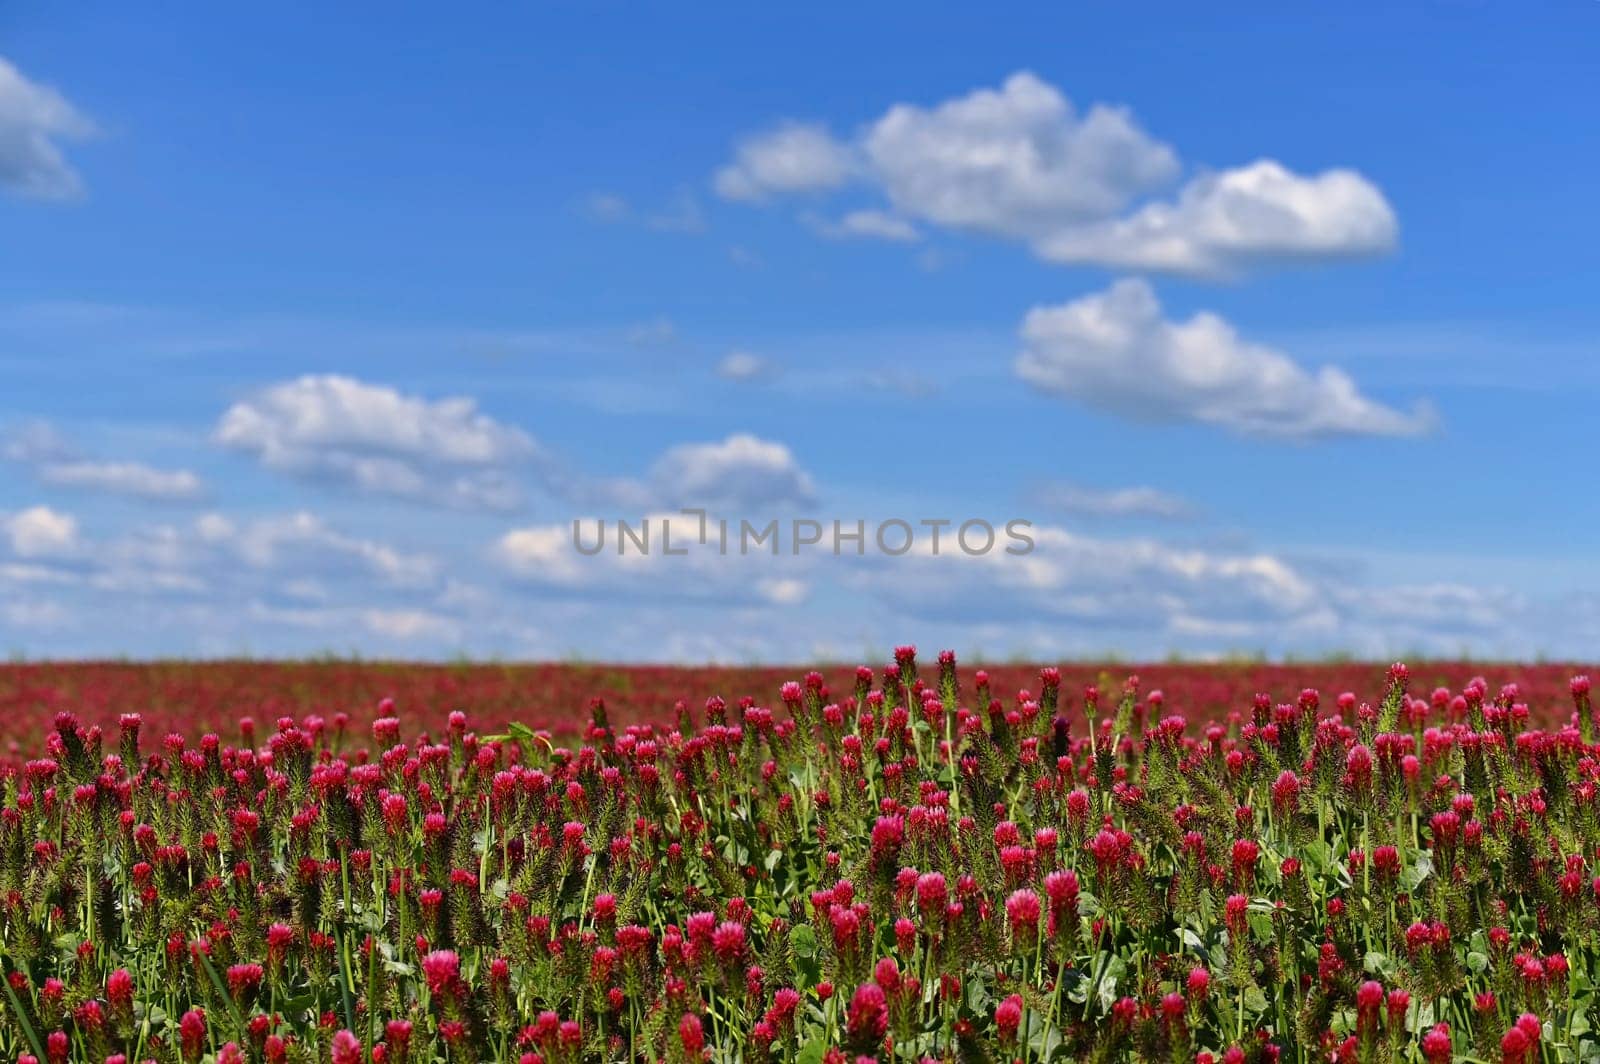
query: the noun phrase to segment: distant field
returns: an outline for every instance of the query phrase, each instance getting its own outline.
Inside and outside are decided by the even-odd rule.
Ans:
[[[779,705],[779,687],[816,667],[838,698],[854,688],[855,665],[672,666],[608,664],[431,664],[330,661],[248,662],[38,663],[0,665],[0,748],[11,756],[33,747],[49,728],[53,713],[70,709],[87,724],[114,725],[120,713],[139,712],[151,734],[213,730],[229,740],[237,739],[238,719],[248,716],[265,728],[280,716],[348,714],[351,727],[364,730],[377,715],[378,701],[391,697],[407,728],[440,729],[448,712],[462,710],[477,730],[499,730],[513,721],[566,733],[582,726],[591,698],[602,697],[615,721],[672,722],[679,699],[694,707],[715,693],[735,706],[743,696],[770,707]],[[1257,692],[1279,702],[1292,701],[1305,686],[1317,689],[1330,704],[1343,691],[1375,703],[1382,695],[1387,662],[1283,664],[1068,664],[1061,667],[1064,704],[1076,705],[1086,684],[1116,692],[1129,675],[1138,675],[1142,692],[1162,691],[1165,711],[1183,713],[1192,720],[1224,720],[1230,711],[1248,711]],[[1513,682],[1536,714],[1566,709],[1568,678],[1595,667],[1571,663],[1412,662],[1412,690],[1424,698],[1438,685],[1455,690],[1481,675],[1494,690]],[[1020,690],[1036,690],[1040,664],[1005,663],[988,666],[994,697],[1013,702]],[[983,665],[963,662],[964,677]]]

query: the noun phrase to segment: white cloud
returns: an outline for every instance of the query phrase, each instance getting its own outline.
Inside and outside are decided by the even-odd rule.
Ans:
[[[769,506],[806,506],[815,502],[815,488],[811,476],[802,469],[787,446],[748,434],[734,434],[719,442],[684,444],[669,449],[652,467],[650,481],[666,505],[687,505],[720,506],[734,509]]]
[[[805,219],[814,231],[830,239],[874,239],[902,243],[916,242],[921,239],[921,234],[913,224],[890,212],[873,209],[860,209],[848,212],[837,220],[809,214]]]
[[[716,368],[717,375],[726,379],[736,381],[749,381],[762,379],[774,375],[777,371],[775,366],[770,360],[752,352],[741,350],[735,350],[728,353],[718,364]]]
[[[258,600],[248,603],[247,612],[251,620],[275,627],[286,626],[320,633],[336,633],[333,638],[361,643],[360,633],[375,638],[384,644],[405,643],[433,647],[437,652],[439,643],[453,644],[461,638],[463,628],[457,620],[445,615],[423,609],[332,606],[277,606]]]
[[[538,587],[622,600],[672,602],[680,600],[778,606],[798,604],[808,596],[811,584],[803,577],[804,559],[766,553],[759,546],[746,553],[738,548],[738,521],[731,521],[727,550],[720,548],[717,516],[707,516],[705,543],[700,543],[701,520],[692,514],[656,513],[629,520],[626,536],[613,519],[583,518],[574,523],[537,525],[511,530],[494,543],[489,552],[491,560],[512,576]]]
[[[539,454],[530,435],[479,412],[473,400],[463,397],[429,400],[347,377],[308,375],[270,387],[226,410],[214,433],[222,445],[254,456],[267,468],[292,475],[344,484],[369,493],[434,504],[505,510],[517,504],[519,493],[509,471]]]
[[[1350,169],[1332,169],[1305,177],[1266,157],[1241,167],[1194,174],[1171,201],[1149,199],[1179,182],[1183,170],[1173,149],[1144,131],[1127,108],[1098,104],[1081,111],[1059,90],[1026,70],[1012,75],[999,88],[982,88],[935,105],[896,104],[845,142],[820,127],[790,124],[743,142],[734,162],[717,174],[717,187],[726,198],[761,202],[785,193],[826,191],[856,181],[881,193],[890,209],[860,208],[835,221],[810,213],[802,218],[825,237],[867,236],[904,240],[917,238],[916,222],[1019,241],[1048,261],[1221,278],[1262,263],[1369,256],[1391,250],[1398,239],[1395,215],[1379,188]]]
[[[25,465],[34,465],[63,460],[75,457],[75,452],[64,436],[49,422],[41,420],[32,420],[9,428],[0,443],[0,458]]]
[[[575,545],[573,526],[552,524],[515,529],[501,537],[492,550],[493,556],[506,568],[516,574],[559,585],[577,585],[583,582],[584,558]]]
[[[16,556],[29,559],[59,557],[75,554],[79,547],[79,534],[77,520],[71,515],[41,505],[32,507],[8,516],[0,514],[0,527],[10,544],[11,550]]]
[[[282,516],[259,519],[239,524],[218,514],[205,514],[194,527],[202,542],[223,547],[251,568],[307,574],[352,567],[393,587],[426,587],[434,583],[438,568],[431,556],[406,553],[379,542],[346,534],[329,527],[319,516],[303,511]]]
[[[1430,432],[1436,420],[1425,405],[1407,413],[1366,398],[1347,374],[1329,365],[1310,373],[1277,349],[1243,340],[1227,321],[1204,311],[1183,322],[1168,321],[1148,283],[1123,279],[1107,290],[1063,305],[1035,308],[1027,314],[1021,329],[1024,348],[1014,364],[1018,375],[1036,388],[1127,417],[1147,421],[1189,421],[1218,426],[1245,435],[1304,439],[1344,435],[1407,436]]]
[[[401,641],[410,641],[422,639],[446,641],[454,641],[460,637],[460,626],[452,619],[436,613],[418,609],[368,609],[361,612],[361,620],[368,629],[376,634]]]
[[[1258,627],[1298,622],[1324,608],[1323,591],[1315,580],[1283,559],[1266,552],[1210,550],[1172,545],[1148,538],[1116,538],[1082,535],[1057,526],[1035,524],[1029,531],[1035,545],[1030,554],[1012,555],[1002,549],[1012,541],[1000,538],[995,549],[981,555],[967,555],[946,539],[935,556],[929,536],[920,538],[911,552],[899,558],[869,558],[858,573],[857,586],[921,616],[951,618],[966,622],[987,617],[1043,617],[1066,623],[1169,636],[1180,618],[1200,619],[1208,623],[1247,621]]]
[[[50,199],[70,198],[82,192],[82,180],[66,159],[58,142],[86,138],[94,133],[94,124],[54,89],[31,81],[10,62],[0,56],[0,188],[27,197]]]
[[[1193,547],[1154,539],[1081,535],[1058,526],[1035,524],[1033,553],[1016,557],[998,550],[970,557],[948,544],[934,557],[926,535],[907,556],[859,560],[846,585],[887,609],[901,631],[922,631],[930,625],[969,645],[987,630],[1010,645],[1033,644],[1045,657],[1067,652],[1160,655],[1174,648],[1201,654],[1241,650],[1274,652],[1343,650],[1382,660],[1404,650],[1454,656],[1469,647],[1483,653],[1527,654],[1552,639],[1554,618],[1572,613],[1493,586],[1476,587],[1458,583],[1376,584],[1260,549]],[[1559,635],[1562,647],[1582,646],[1568,635]]]
[[[159,501],[184,501],[197,499],[205,493],[203,485],[198,475],[186,470],[160,470],[139,462],[71,461],[45,464],[38,469],[39,479],[49,484],[90,489]]]
[[[45,484],[98,491],[163,502],[192,501],[204,495],[204,484],[197,475],[187,470],[168,470],[129,460],[107,461],[84,456],[53,426],[44,421],[31,421],[11,429],[0,443],[0,458],[29,467],[36,479]]]
[[[930,109],[904,103],[893,107],[865,133],[864,149],[889,200],[900,212],[949,227],[1024,238],[1087,218],[1097,218],[1121,209],[1137,195],[1173,179],[1179,169],[1174,151],[1143,133],[1126,109],[1097,105],[1081,116],[1058,90],[1029,72],[1013,74],[998,90],[981,89]]]
[[[1265,158],[1245,167],[1197,177],[1184,187],[1175,203],[1152,203],[1124,218],[1062,229],[1035,242],[1039,255],[1050,261],[1210,276],[1232,275],[1251,264],[1272,260],[1319,259],[1373,255],[1393,249],[1399,228],[1393,210],[1377,187],[1356,172],[1335,168],[1310,178],[1298,175]]]
[[[797,605],[808,597],[810,589],[808,584],[803,580],[792,578],[782,578],[757,582],[757,588],[762,597],[771,604],[779,606]]]
[[[818,191],[837,187],[848,181],[858,166],[852,148],[833,137],[822,125],[791,123],[742,141],[736,149],[734,161],[717,172],[714,183],[716,191],[727,200],[762,201],[773,195]]]
[[[1038,504],[1072,516],[1091,518],[1152,518],[1168,520],[1187,519],[1195,514],[1192,505],[1180,497],[1150,487],[1140,486],[1112,489],[1104,489],[1066,483],[1054,483],[1043,486],[1033,494]]]
[[[68,627],[75,621],[71,611],[59,603],[45,600],[10,600],[0,606],[0,620],[10,627],[30,633],[43,629],[54,630]]]

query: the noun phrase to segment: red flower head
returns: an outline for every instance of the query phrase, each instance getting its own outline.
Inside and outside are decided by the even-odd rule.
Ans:
[[[1359,1027],[1365,1031],[1371,1030],[1377,1019],[1379,1010],[1385,997],[1382,985],[1375,980],[1367,980],[1359,985],[1356,995]]]
[[[179,1023],[179,1033],[182,1055],[185,1061],[192,1062],[198,1060],[203,1052],[207,1035],[207,1027],[203,1010],[191,1009],[182,1016]]]
[[[897,962],[891,957],[884,957],[879,960],[874,969],[874,981],[888,994],[892,995],[898,992],[902,984],[901,974]]]
[[[1437,1024],[1424,1035],[1420,1041],[1420,1047],[1427,1064],[1447,1064],[1452,1058],[1452,1045],[1447,1024],[1441,1022]]]
[[[1292,812],[1297,808],[1300,789],[1300,783],[1295,773],[1289,770],[1283,770],[1273,784],[1271,790],[1273,807],[1282,815]]]
[[[712,935],[712,948],[717,958],[722,964],[731,966],[738,963],[743,957],[746,947],[745,928],[735,921],[724,921],[716,927]]]
[[[117,969],[108,976],[106,986],[106,996],[113,1012],[120,1016],[125,1017],[131,1014],[134,994],[134,983],[131,974],[125,969]]]
[[[679,1037],[685,1051],[692,1057],[698,1057],[704,1049],[705,1039],[702,1021],[698,1015],[691,1013],[684,1013],[678,1027]]]
[[[1241,936],[1247,932],[1247,917],[1249,902],[1248,897],[1242,894],[1235,894],[1228,897],[1225,904],[1225,922],[1231,936]]]
[[[995,1023],[1002,1041],[1009,1042],[1015,1040],[1021,1022],[1023,1001],[1020,995],[1011,995],[1001,1002],[995,1009]]]
[[[1232,860],[1234,881],[1242,889],[1247,889],[1253,881],[1257,863],[1260,855],[1260,847],[1254,840],[1240,839],[1234,842],[1232,849]]]
[[[413,1029],[412,1022],[403,1020],[390,1020],[385,1027],[385,1035],[388,1046],[396,1057],[403,1057],[408,1048]]]
[[[1041,915],[1041,905],[1038,895],[1030,889],[1019,889],[1011,894],[1006,900],[1006,910],[1013,937],[1025,940],[1036,936]]]
[[[1513,1026],[1504,1035],[1501,1040],[1501,1047],[1503,1064],[1522,1064],[1530,1047],[1529,1041],[1525,1033],[1517,1026]]]
[[[1181,1023],[1187,1011],[1187,1002],[1182,994],[1175,992],[1170,992],[1163,996],[1160,1003],[1162,1015],[1167,1024]]]
[[[1370,789],[1372,778],[1373,757],[1368,747],[1358,743],[1350,748],[1346,756],[1346,770],[1343,783],[1358,794],[1362,794]]]
[[[360,1043],[351,1031],[342,1029],[335,1034],[331,1041],[331,1056],[332,1064],[362,1064],[362,1052]]]
[[[853,1040],[880,1043],[887,1030],[888,1020],[888,1009],[886,996],[882,988],[875,981],[858,985],[847,1007],[847,1028]]]
[[[458,954],[450,950],[435,950],[422,957],[421,965],[430,993],[437,995],[445,995],[453,992],[459,979],[460,961]]]
[[[227,980],[230,991],[235,998],[251,1000],[262,982],[265,972],[260,964],[237,964],[229,967],[227,971]]]

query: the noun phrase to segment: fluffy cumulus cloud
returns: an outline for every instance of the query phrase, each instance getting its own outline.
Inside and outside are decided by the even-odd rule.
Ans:
[[[1337,168],[1310,177],[1295,174],[1273,160],[1261,160],[1245,167],[1197,177],[1180,192],[1175,202],[1148,204],[1130,215],[1084,226],[1063,228],[1035,242],[1040,255],[1050,261],[1201,275],[1230,275],[1258,262],[1364,256],[1388,251],[1397,241],[1398,225],[1393,211],[1378,188],[1355,171]]]
[[[0,189],[21,196],[48,199],[70,198],[82,192],[82,181],[62,152],[61,142],[86,138],[94,132],[93,123],[56,90],[29,79],[12,63],[0,56]]]
[[[1237,168],[1195,173],[1182,184],[1183,168],[1174,149],[1145,131],[1127,108],[1097,104],[1079,110],[1060,90],[1028,72],[1018,72],[997,88],[982,88],[935,105],[897,104],[844,140],[818,126],[791,124],[745,140],[714,182],[724,198],[760,202],[793,192],[819,193],[855,183],[882,196],[889,209],[861,208],[834,222],[807,216],[822,235],[915,239],[917,222],[1023,242],[1048,261],[1179,273],[1205,277],[1228,276],[1254,264],[1286,260],[1315,260],[1381,253],[1395,246],[1396,217],[1379,189],[1360,174],[1343,168],[1304,176],[1267,157]]]
[[[737,510],[766,507],[803,507],[812,505],[817,497],[813,481],[786,445],[747,434],[735,434],[716,442],[685,444],[671,448],[660,457],[651,469],[650,480],[657,496],[667,505],[722,507]]]
[[[15,556],[24,559],[58,558],[75,554],[80,547],[78,521],[71,515],[41,505],[31,507],[10,515],[0,513],[0,528]]]
[[[874,175],[892,204],[903,213],[949,227],[1022,238],[1120,210],[1136,195],[1172,179],[1179,169],[1174,151],[1143,133],[1126,109],[1096,105],[1081,115],[1059,91],[1028,72],[1013,75],[997,90],[984,88],[929,109],[903,103],[892,108],[864,132],[863,145]]]
[[[456,397],[431,400],[387,387],[337,375],[308,375],[267,388],[229,407],[216,427],[215,438],[221,445],[257,458],[266,468],[304,478],[331,482],[369,493],[440,505],[493,509],[510,509],[520,500],[513,469],[539,456],[538,448],[528,434],[480,412],[472,398]]]
[[[1243,339],[1227,321],[1204,311],[1184,321],[1167,320],[1151,287],[1141,280],[1124,280],[1103,291],[1062,305],[1036,308],[1027,314],[1021,329],[1023,350],[1014,364],[1018,376],[1040,390],[1123,416],[1150,421],[1185,421],[1218,426],[1244,435],[1305,439],[1345,435],[1406,436],[1429,432],[1435,420],[1425,405],[1406,413],[1366,397],[1347,374],[1332,366],[1309,371],[1278,350]]]

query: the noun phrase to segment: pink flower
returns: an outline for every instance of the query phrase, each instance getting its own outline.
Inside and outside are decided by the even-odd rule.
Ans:
[[[1529,1047],[1529,1040],[1523,1031],[1517,1026],[1513,1026],[1502,1036],[1501,1047],[1503,1064],[1522,1064]]]
[[[712,948],[719,961],[726,966],[738,963],[746,949],[746,934],[743,926],[733,921],[724,921],[716,927],[712,935]]]
[[[179,1023],[179,1034],[182,1054],[185,1061],[197,1061],[202,1054],[207,1036],[207,1027],[203,1010],[191,1009],[182,1016]]]
[[[234,964],[227,969],[227,980],[230,991],[237,998],[251,998],[259,987],[265,974],[261,964]]]
[[[691,1013],[684,1013],[678,1027],[679,1037],[685,1051],[692,1057],[698,1057],[704,1049],[705,1040],[702,1022],[698,1015]]]
[[[333,1037],[331,1041],[331,1056],[332,1064],[362,1064],[362,1056],[361,1045],[353,1033],[348,1030],[341,1029]]]
[[[1015,994],[1008,997],[997,1006],[994,1017],[1001,1040],[1007,1042],[1015,1040],[1022,1017],[1023,998]]]
[[[1447,1024],[1440,1022],[1422,1036],[1420,1047],[1427,1064],[1447,1064],[1452,1058],[1453,1049]]]
[[[874,981],[888,994],[896,994],[901,986],[901,974],[897,963],[892,957],[884,957],[877,962],[874,971]]]
[[[925,916],[934,917],[942,915],[948,896],[947,884],[944,876],[937,872],[928,872],[918,877],[916,884],[918,906]]]
[[[107,999],[113,1011],[120,1015],[131,1014],[134,992],[134,984],[131,974],[125,969],[116,969],[107,978],[106,991]]]
[[[880,1042],[887,1030],[888,1020],[887,998],[883,990],[875,981],[858,985],[847,1007],[847,1026],[852,1038],[861,1041]]]
[[[1027,889],[1019,889],[1011,894],[1006,900],[1006,910],[1013,937],[1025,939],[1036,935],[1041,913],[1041,904],[1038,896],[1034,891]]]
[[[422,957],[421,965],[430,993],[437,995],[449,994],[453,991],[459,979],[460,961],[458,954],[450,950],[435,950]]]

